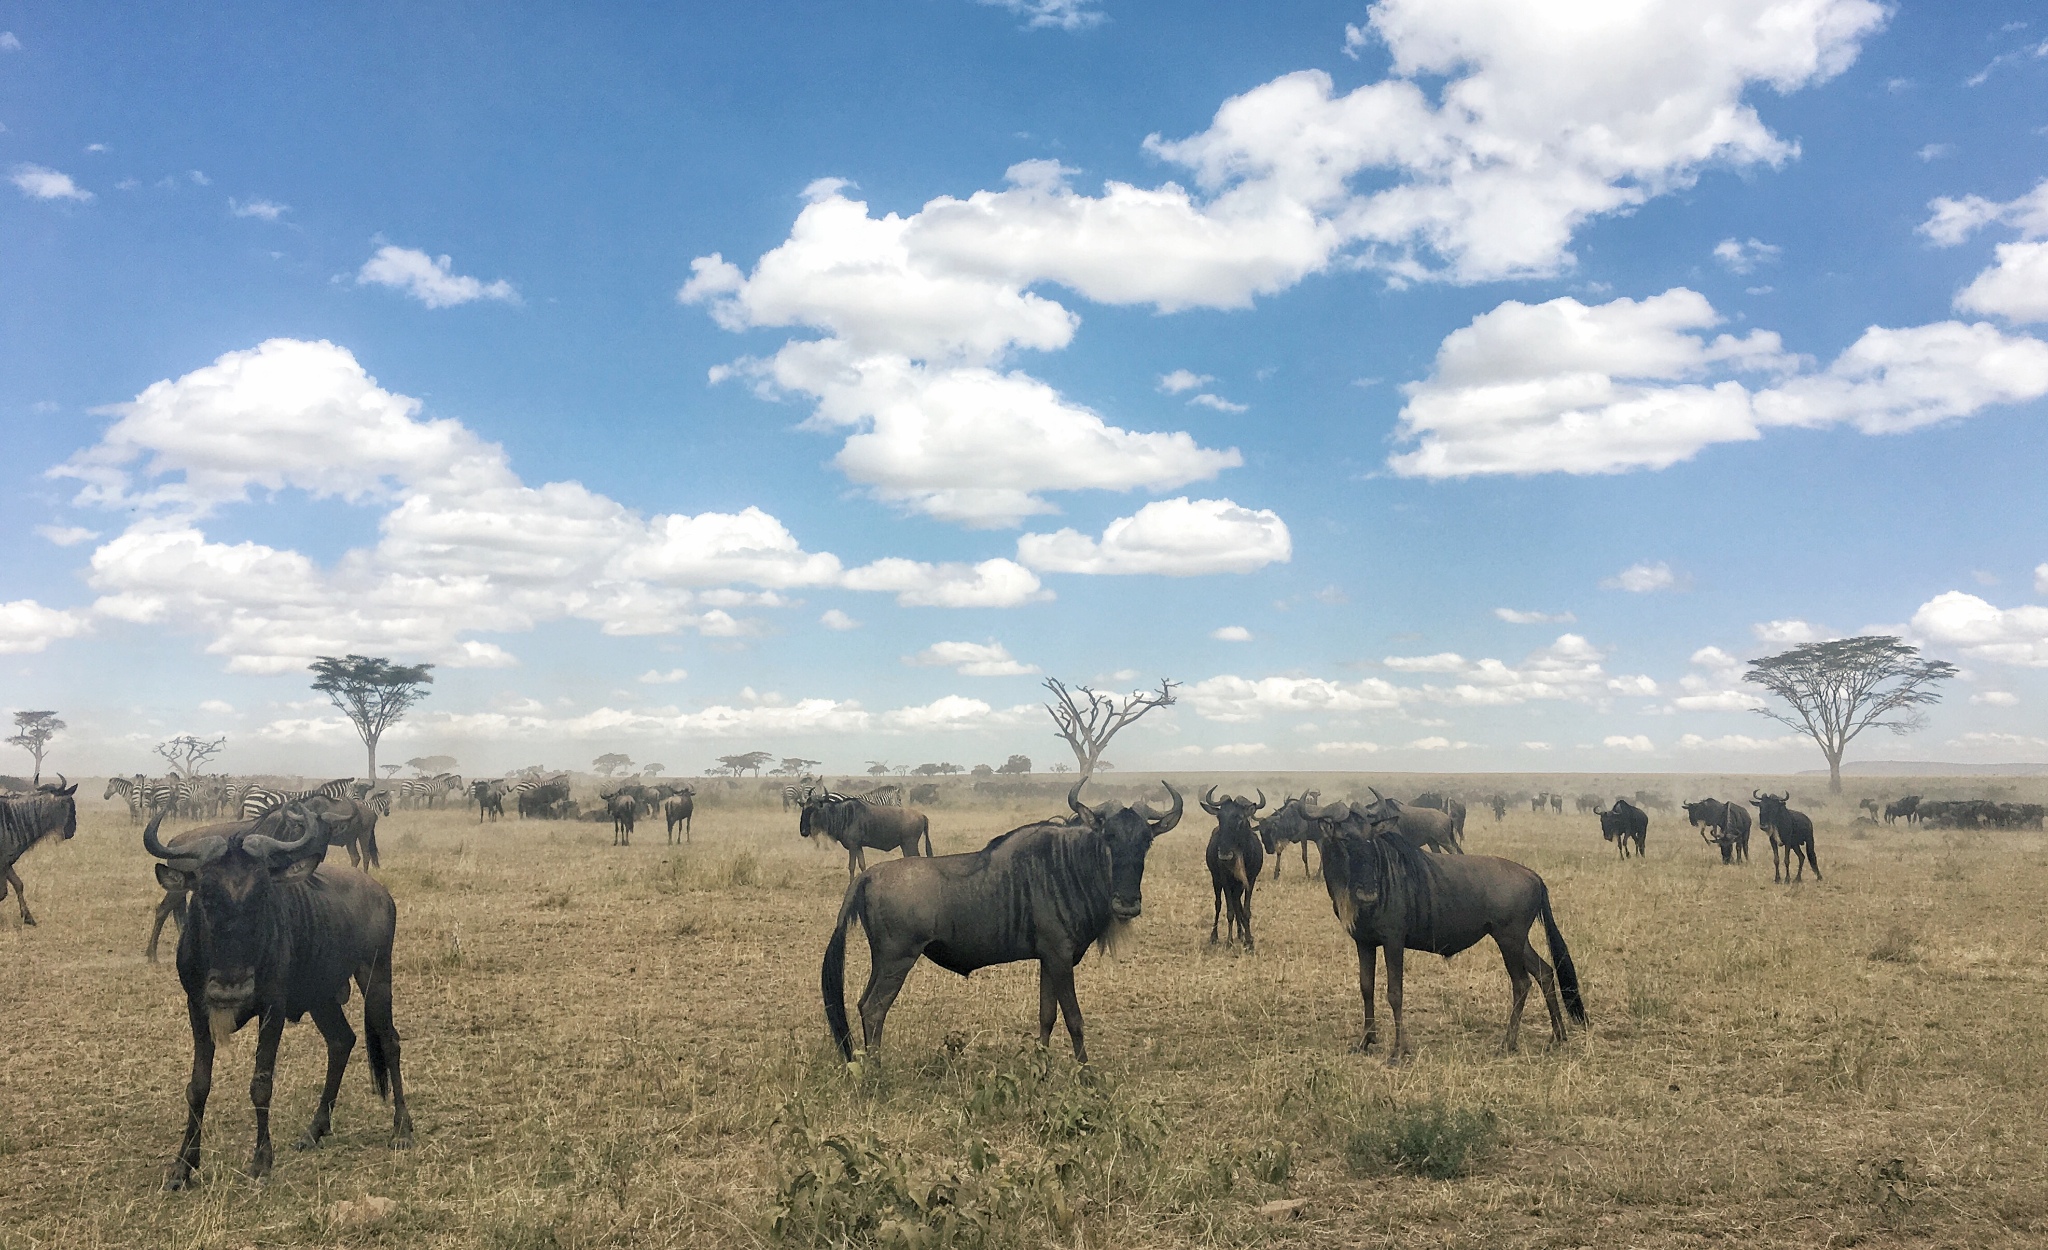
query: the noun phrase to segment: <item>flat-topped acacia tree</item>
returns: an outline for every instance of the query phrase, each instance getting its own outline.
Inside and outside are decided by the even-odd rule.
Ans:
[[[431,664],[401,665],[383,657],[370,657],[351,653],[342,657],[319,656],[308,669],[316,676],[311,688],[326,694],[357,730],[367,749],[367,777],[377,778],[377,746],[382,734],[405,715],[418,700],[431,693],[424,688],[432,683]]]
[[[1920,708],[1941,700],[1936,684],[1954,677],[1959,670],[1948,662],[1922,659],[1919,650],[1894,636],[1868,635],[1800,645],[1780,654],[1751,661],[1743,680],[1762,686],[1792,708],[1790,714],[1768,706],[1754,710],[1794,729],[1817,742],[1829,764],[1831,793],[1841,794],[1840,763],[1848,744],[1866,729],[1883,728],[1900,735],[1919,729],[1926,719]]]

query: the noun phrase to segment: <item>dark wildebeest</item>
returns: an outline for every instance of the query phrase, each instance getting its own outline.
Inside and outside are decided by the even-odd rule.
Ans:
[[[26,902],[25,888],[15,868],[16,861],[32,847],[46,837],[56,836],[67,840],[75,835],[77,827],[75,795],[76,784],[66,785],[64,776],[60,772],[58,782],[40,785],[33,794],[0,799],[0,900],[4,900],[9,885],[14,889],[23,926],[32,926],[36,923]]]
[[[472,800],[477,804],[479,812],[479,823],[483,823],[487,815],[494,815],[499,819],[503,818],[503,801],[506,791],[506,784],[501,780],[479,780],[472,783],[470,790]]]
[[[1553,793],[1549,797],[1549,805],[1553,814],[1562,815],[1564,810],[1564,799],[1562,795]]]
[[[1532,976],[1544,991],[1556,1044],[1567,1038],[1561,1007],[1582,1023],[1587,1020],[1574,964],[1553,916],[1546,884],[1537,873],[1513,861],[1487,856],[1454,857],[1424,854],[1414,842],[1382,825],[1373,833],[1366,807],[1340,804],[1313,813],[1321,822],[1320,842],[1325,882],[1337,919],[1356,945],[1364,1016],[1363,1050],[1377,1043],[1373,1001],[1376,952],[1384,948],[1387,974],[1387,1002],[1394,1019],[1394,1040],[1387,1059],[1391,1066],[1411,1051],[1403,1024],[1404,955],[1409,948],[1450,957],[1490,936],[1498,943],[1514,994],[1503,1048],[1517,1049],[1520,1022]],[[1555,969],[1540,956],[1529,939],[1531,927],[1540,918]]]
[[[1580,794],[1573,800],[1576,812],[1582,815],[1596,812],[1600,805],[1600,799],[1598,795],[1590,794]]]
[[[1690,825],[1700,830],[1703,838],[1708,844],[1718,847],[1724,864],[1747,861],[1750,821],[1747,809],[1738,802],[1726,802],[1709,798],[1694,802],[1682,802]]]
[[[677,833],[677,828],[681,825],[684,841],[689,841],[693,814],[694,789],[686,786],[678,789],[665,800],[664,811],[666,822],[667,844],[673,844]]]
[[[887,1012],[920,956],[963,976],[986,966],[1036,959],[1040,969],[1040,1046],[1047,1046],[1055,1020],[1063,1013],[1077,1062],[1088,1062],[1072,972],[1091,944],[1114,945],[1142,909],[1142,881],[1149,845],[1179,822],[1183,796],[1166,785],[1174,806],[1164,814],[1111,801],[1090,809],[1077,799],[1085,779],[1073,785],[1067,800],[1079,823],[1039,823],[1011,830],[976,852],[884,862],[858,876],[848,887],[820,972],[827,1024],[843,1057],[852,1058],[852,1040],[844,1003],[843,971],[846,930],[858,917],[871,947],[871,975],[859,1002],[864,1047],[871,1054],[880,1047]]]
[[[1432,791],[1417,796],[1412,806],[1441,811],[1452,818],[1452,824],[1453,842],[1461,843],[1465,827],[1467,807],[1460,799]]]
[[[1463,854],[1451,815],[1432,808],[1405,805],[1383,796],[1374,788],[1368,787],[1377,802],[1371,805],[1355,804],[1374,829],[1389,828],[1397,831],[1418,847],[1426,846],[1442,853]]]
[[[1253,828],[1253,816],[1266,805],[1261,788],[1256,803],[1242,796],[1215,799],[1213,785],[1200,802],[1203,809],[1217,818],[1217,826],[1207,845],[1204,856],[1212,879],[1213,903],[1211,945],[1218,941],[1218,924],[1227,906],[1229,918],[1229,935],[1232,940],[1241,940],[1248,951],[1255,949],[1251,928],[1251,897],[1264,862],[1264,850]]]
[[[1646,855],[1645,846],[1648,822],[1648,814],[1627,800],[1618,797],[1610,808],[1596,810],[1604,839],[1616,844],[1621,858],[1629,858],[1629,840],[1635,842],[1635,853],[1639,856]]]
[[[1890,803],[1884,808],[1883,817],[1887,824],[1893,823],[1902,816],[1911,824],[1916,820],[1921,800],[1919,795],[1909,795]]]
[[[1320,796],[1317,791],[1310,791],[1298,798],[1288,797],[1271,813],[1257,822],[1257,828],[1264,850],[1275,858],[1273,877],[1277,880],[1287,847],[1292,844],[1300,844],[1304,877],[1311,875],[1306,848],[1315,841],[1316,833],[1313,823],[1303,813],[1303,806],[1319,800]]]
[[[570,788],[566,781],[556,780],[538,784],[518,794],[517,809],[521,818],[536,818],[559,819],[562,814],[562,806],[570,799]]]
[[[606,796],[607,812],[614,826],[614,846],[629,846],[639,809],[640,803],[636,795],[621,792]]]
[[[1547,805],[1549,797],[1547,792],[1533,795],[1530,799],[1532,814],[1541,813]]]
[[[1508,800],[1503,796],[1498,794],[1491,797],[1489,804],[1497,823],[1504,820]]]
[[[328,847],[340,846],[346,849],[352,867],[382,867],[375,835],[378,818],[378,811],[368,803],[349,799],[330,799],[316,796],[304,801],[303,806],[317,816],[340,815],[341,821],[326,821]]]
[[[259,1179],[269,1172],[273,1159],[269,1115],[277,1052],[285,1024],[311,1014],[328,1046],[327,1075],[318,1107],[298,1147],[313,1148],[330,1132],[332,1109],[355,1038],[343,1010],[352,979],[363,995],[368,1060],[376,1092],[393,1101],[393,1148],[409,1147],[413,1132],[400,1073],[400,1040],[392,1020],[391,976],[396,907],[387,889],[357,869],[323,865],[327,819],[301,809],[213,828],[205,836],[168,847],[156,838],[161,813],[144,829],[143,847],[161,861],[156,872],[161,885],[191,893],[191,909],[179,943],[177,962],[195,1050],[186,1097],[189,1115],[177,1155],[165,1173],[166,1188],[183,1189],[200,1163],[201,1133],[216,1045],[253,1018],[260,1021],[251,1091],[257,1134],[248,1172]],[[274,835],[289,830],[298,835],[289,840]]]
[[[1769,838],[1773,851],[1774,881],[1781,880],[1780,864],[1781,850],[1783,861],[1782,880],[1788,884],[1795,879],[1792,870],[1796,856],[1800,880],[1810,864],[1818,881],[1822,879],[1815,852],[1812,821],[1807,815],[1788,808],[1789,792],[1780,796],[1764,795],[1754,790],[1752,804],[1759,809],[1758,823]]]
[[[878,805],[865,799],[826,791],[807,801],[800,815],[800,835],[804,837],[826,836],[847,850],[850,876],[866,869],[864,849],[901,850],[905,857],[931,856],[932,851],[927,817],[923,813],[899,807]]]

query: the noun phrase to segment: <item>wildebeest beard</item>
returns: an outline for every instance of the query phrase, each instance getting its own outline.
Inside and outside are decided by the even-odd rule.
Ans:
[[[1132,937],[1133,921],[1113,917],[1096,942],[1096,950],[1107,958],[1120,959]]]

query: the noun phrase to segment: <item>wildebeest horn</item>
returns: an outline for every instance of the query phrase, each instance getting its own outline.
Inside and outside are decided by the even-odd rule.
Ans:
[[[1759,790],[1753,789],[1753,800],[1761,800],[1762,796]]]
[[[1376,800],[1383,803],[1386,801],[1383,795],[1375,788],[1369,786],[1368,789],[1374,796]]]
[[[1266,805],[1266,801],[1263,796],[1263,791],[1260,787],[1257,792],[1258,796],[1258,801],[1257,806],[1252,810],[1257,811],[1262,810]]]
[[[1217,814],[1218,806],[1214,801],[1215,786],[1212,784],[1199,800],[1201,808],[1212,814]]]
[[[245,835],[242,841],[244,851],[256,857],[266,858],[273,855],[292,856],[305,849],[317,835],[325,842],[325,825],[329,822],[323,818],[319,822],[308,821],[306,831],[298,840],[287,842],[266,835],[253,833]]]
[[[143,846],[152,856],[166,861],[172,866],[182,871],[191,871],[216,858],[226,850],[225,839],[217,836],[209,838],[198,844],[174,849],[166,846],[158,838],[157,831],[166,813],[160,808],[143,831]]]
[[[1349,817],[1351,813],[1350,804],[1341,801],[1323,806],[1312,806],[1304,798],[1300,805],[1302,813],[1310,819],[1328,822],[1341,822]]]
[[[57,795],[64,795],[67,791],[65,775],[60,772],[58,776],[58,781],[54,783],[43,783],[39,788],[42,792]]]
[[[1168,832],[1176,826],[1181,818],[1184,808],[1184,797],[1168,783],[1162,780],[1162,785],[1173,799],[1173,808],[1163,816],[1151,817],[1147,807],[1147,818],[1152,827],[1152,832],[1154,836]]]
[[[1073,784],[1067,796],[1067,801],[1071,810],[1076,814],[1092,819],[1096,816],[1095,812],[1080,802],[1078,796],[1088,778],[1084,777]]]

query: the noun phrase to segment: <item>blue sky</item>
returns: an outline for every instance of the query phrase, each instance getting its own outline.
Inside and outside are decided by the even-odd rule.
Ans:
[[[1864,744],[1863,758],[2043,759],[2048,582],[2039,482],[2048,460],[2048,25],[2031,6],[1755,0],[1548,6],[1487,0],[1245,8],[1054,0],[903,5],[462,9],[233,5],[205,15],[0,5],[0,406],[10,437],[0,521],[15,540],[0,596],[0,703],[61,709],[72,726],[57,763],[128,771],[172,732],[228,733],[228,768],[336,773],[358,760],[352,736],[304,686],[308,657],[350,649],[439,664],[435,694],[382,754],[449,752],[475,773],[623,751],[685,771],[754,747],[830,764],[1060,758],[1035,699],[1044,674],[1122,688],[1175,678],[1184,697],[1110,753],[1121,768],[1796,769],[1819,760],[1748,709],[1738,662],[1808,639],[1881,626],[1966,670],[1920,735]]]

